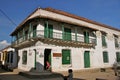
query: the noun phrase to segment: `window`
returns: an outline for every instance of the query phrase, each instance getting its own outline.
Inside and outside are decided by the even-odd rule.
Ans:
[[[62,64],[70,64],[71,59],[70,54],[70,50],[62,50]]]
[[[118,40],[118,36],[115,35],[114,38],[115,43],[115,47],[118,48],[119,47]]]
[[[84,34],[84,41],[85,43],[89,43],[89,32],[85,31]]]
[[[104,34],[102,34],[102,46],[107,47],[106,39],[106,35]]]
[[[71,38],[71,29],[67,28],[64,28],[63,36],[63,40],[69,40],[70,42]]]
[[[45,24],[44,35],[45,38],[53,38],[53,25],[49,24],[47,24],[49,25]]]
[[[22,64],[27,64],[27,51],[23,51],[22,58]]]
[[[25,40],[27,40],[29,36],[28,34],[28,30],[26,30],[25,33]]]
[[[119,62],[120,62],[120,52],[116,52],[116,61]]]
[[[109,62],[108,57],[108,52],[104,51],[103,54],[103,61],[104,63],[108,63]]]
[[[33,28],[33,37],[36,37],[36,31],[37,25],[34,25]]]

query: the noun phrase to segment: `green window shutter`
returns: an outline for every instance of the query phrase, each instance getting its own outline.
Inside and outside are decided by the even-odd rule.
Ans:
[[[108,52],[103,52],[103,61],[104,63],[108,63],[109,62],[108,57]]]
[[[36,37],[36,31],[37,25],[33,26],[33,37]]]
[[[27,64],[27,51],[23,51],[22,58],[22,64]]]
[[[105,47],[107,46],[106,41],[105,35],[102,35],[102,46],[106,46]]]
[[[70,64],[71,58],[70,54],[70,50],[62,50],[62,64]]]
[[[116,52],[116,58],[117,62],[120,62],[120,52]]]
[[[118,48],[119,47],[118,40],[119,39],[115,38],[115,47]]]
[[[84,66],[85,68],[89,68],[90,66],[90,56],[89,51],[85,51],[84,54]]]
[[[44,33],[44,37],[47,38],[53,38],[53,25],[47,24],[49,25],[45,24]]]
[[[71,39],[71,29],[65,28],[64,29],[63,40],[67,40],[70,41]]]
[[[89,43],[89,32],[86,32],[85,30],[84,35],[84,41],[85,43]]]
[[[48,25],[48,38],[53,38],[53,25]]]

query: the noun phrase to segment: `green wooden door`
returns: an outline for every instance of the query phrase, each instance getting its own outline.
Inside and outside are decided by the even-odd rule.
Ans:
[[[89,32],[86,32],[85,30],[84,35],[84,41],[85,43],[89,43]]]
[[[84,54],[84,67],[86,68],[90,67],[90,56],[89,51],[85,51]]]
[[[70,50],[62,50],[62,64],[70,64],[71,58],[70,54]]]
[[[50,25],[50,23],[47,27],[47,24],[45,24],[44,35],[45,38],[53,38],[53,25]]]
[[[71,29],[65,28],[64,29],[63,40],[71,40]]]

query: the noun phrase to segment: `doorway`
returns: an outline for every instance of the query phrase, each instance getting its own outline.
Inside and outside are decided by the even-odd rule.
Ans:
[[[85,51],[84,54],[84,66],[85,68],[89,68],[90,66],[90,56],[89,51]]]
[[[51,49],[45,49],[44,52],[44,70],[47,70],[46,66],[47,66],[46,62],[47,60],[50,64],[51,66]]]

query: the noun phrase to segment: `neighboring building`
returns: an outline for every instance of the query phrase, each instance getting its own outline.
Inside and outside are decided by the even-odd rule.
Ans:
[[[2,49],[0,54],[1,56],[0,57],[2,64],[2,68],[8,69],[12,69],[11,70],[17,67],[17,53],[14,48],[11,48],[11,46],[9,46],[7,47],[3,49]]]
[[[68,69],[79,70],[86,69],[105,68],[112,67],[113,64],[116,59],[120,62],[120,30],[100,23],[86,19],[86,18],[81,17],[58,10],[52,9],[53,8],[49,8],[41,9],[43,8],[38,8],[21,23],[11,34],[13,40],[12,43],[12,47],[16,48],[18,51],[19,58],[18,67],[20,69],[26,70],[27,71],[32,69],[33,68],[39,71],[46,70],[46,60],[47,62],[48,60],[51,65],[51,70],[54,71],[67,71]]]

